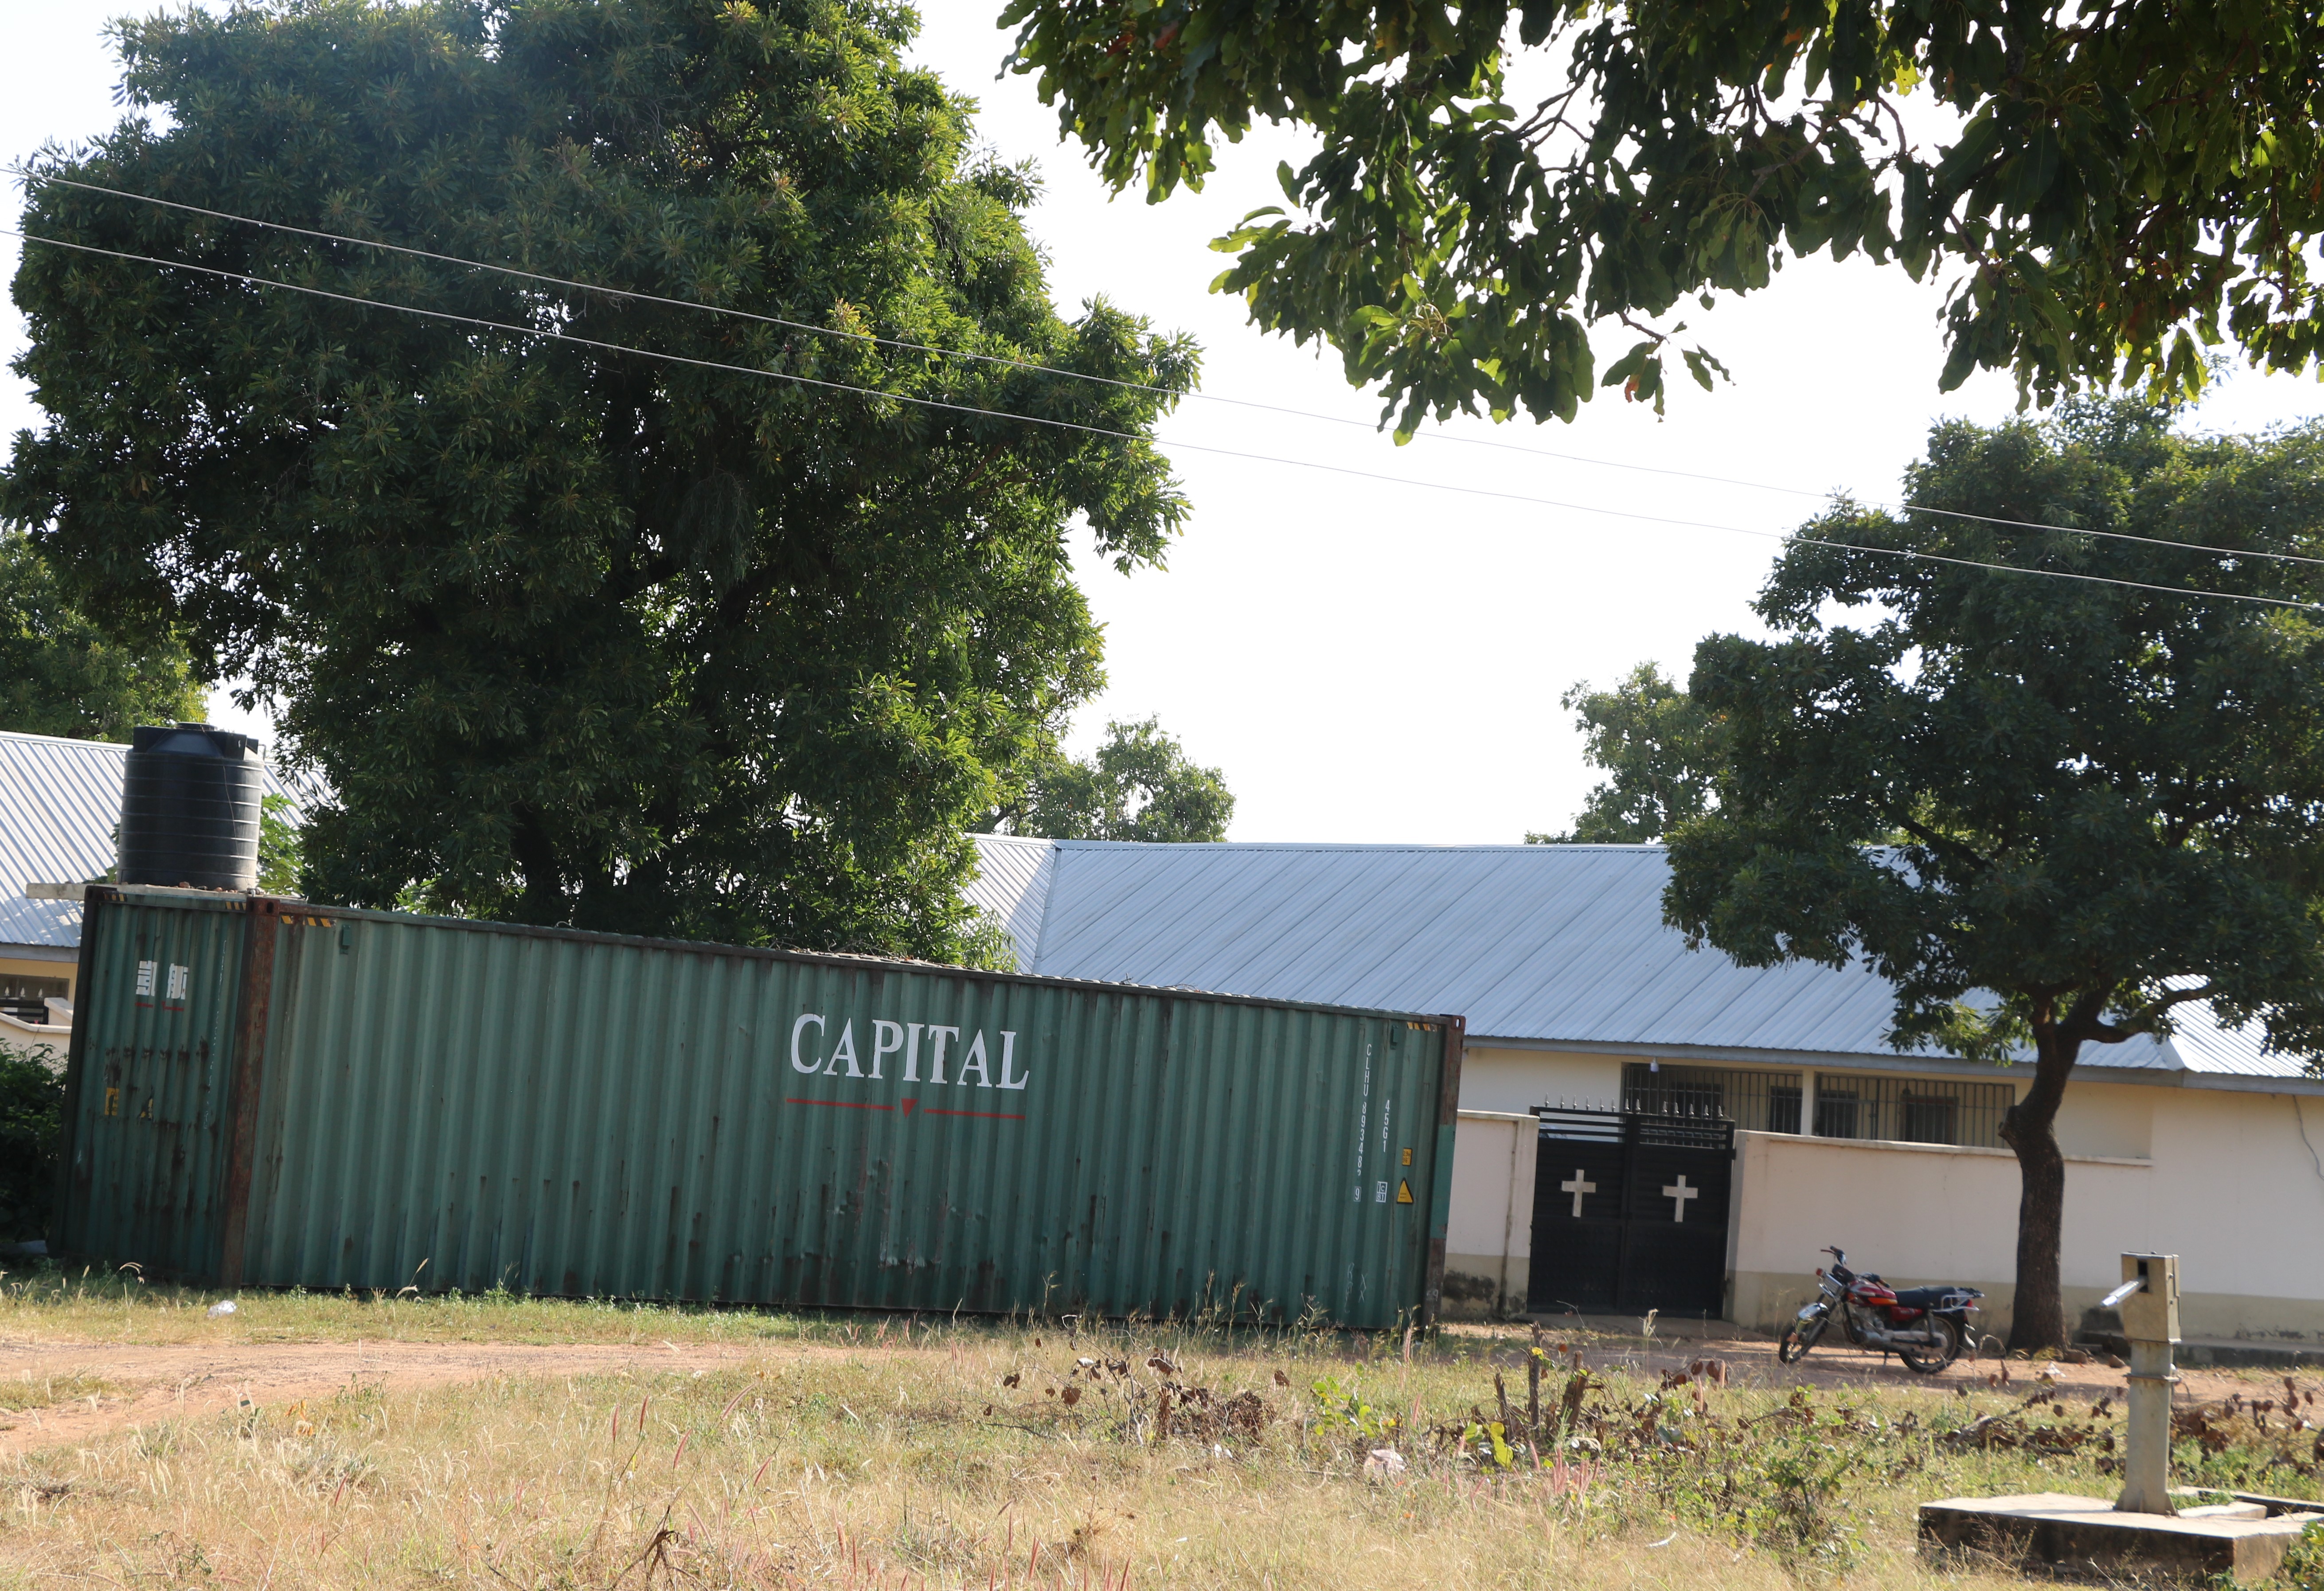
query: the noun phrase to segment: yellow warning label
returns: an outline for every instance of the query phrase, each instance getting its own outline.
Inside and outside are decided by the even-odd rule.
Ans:
[[[106,1091],[105,1115],[109,1117],[119,1115],[120,1091],[118,1087],[108,1087]]]
[[[1402,1150],[1402,1165],[1408,1167],[1412,1164],[1413,1151],[1410,1147],[1406,1147]]]
[[[1403,1179],[1399,1179],[1396,1202],[1407,1205],[1414,1202],[1408,1181]]]

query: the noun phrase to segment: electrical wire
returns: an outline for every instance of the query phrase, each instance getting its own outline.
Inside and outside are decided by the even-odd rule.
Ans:
[[[1677,527],[1708,530],[1794,544],[2202,598],[2216,598],[2306,611],[2320,611],[2319,604],[2294,599],[2142,582],[2065,570],[2042,569],[1904,549],[1881,547],[1598,506],[1482,487],[1420,480],[1338,465],[1155,437],[1087,423],[1029,415],[578,337],[563,331],[396,303],[223,269],[0,228],[0,235],[73,251],[279,289],[344,303],[669,363],[764,378],[835,392],[843,392],[940,411],[1013,421],[1244,460],[1312,470],[1380,483]]]
[[[1132,382],[1028,361],[822,326],[764,313],[575,280],[406,245],[244,216],[17,167],[5,169],[25,180],[39,180],[213,218],[333,243],[360,246],[615,298],[720,315],[816,335],[929,356],[965,360],[1168,397],[1183,397],[1358,429],[1377,434],[1377,427],[1368,421],[1230,395],[1204,393],[1182,393],[1151,384]],[[2258,550],[2226,548],[2169,538],[1988,515],[1899,500],[1894,505],[1901,510],[2003,527],[2089,536],[2243,558],[2324,567],[2324,558]],[[1804,488],[1604,458],[1430,430],[1414,434],[1425,439],[1504,451],[1599,467],[1616,468],[1819,500],[1830,495]]]

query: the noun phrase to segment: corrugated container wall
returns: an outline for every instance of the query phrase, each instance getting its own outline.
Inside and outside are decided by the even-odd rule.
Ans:
[[[263,896],[92,887],[69,1078],[61,1249],[222,1285],[450,1289],[904,1309],[1183,1314],[1231,1302],[1285,1320],[1314,1307],[1341,1325],[1374,1328],[1435,1312],[1450,1179],[1461,1024],[1446,1019],[324,908]]]

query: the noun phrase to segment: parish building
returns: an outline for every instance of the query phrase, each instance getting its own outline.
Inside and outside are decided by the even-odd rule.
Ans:
[[[1008,929],[1023,972],[1464,1017],[1466,1025],[1445,1281],[1447,1312],[1701,1314],[1777,1330],[1809,1296],[1826,1245],[1900,1286],[1955,1281],[1985,1290],[1984,1331],[2005,1330],[2013,1290],[2019,1173],[1997,1129],[2032,1071],[1889,1048],[1890,986],[1863,967],[1742,968],[1714,949],[1692,950],[1661,919],[1667,861],[1659,846],[1150,845],[981,837],[982,875],[970,893]],[[2181,1255],[2183,1327],[2190,1339],[2324,1345],[2324,1084],[2296,1058],[2263,1053],[2258,1032],[2222,1031],[2205,1009],[2190,1009],[2173,1038],[2085,1047],[2056,1124],[2068,1167],[2062,1263],[2070,1319],[2105,1328],[2093,1312],[2128,1250]]]

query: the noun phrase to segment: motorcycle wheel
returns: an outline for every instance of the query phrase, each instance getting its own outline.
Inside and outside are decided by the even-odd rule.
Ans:
[[[1820,1319],[1803,1327],[1796,1324],[1785,1331],[1778,1344],[1778,1358],[1781,1363],[1788,1364],[1799,1362],[1821,1337],[1827,1324],[1827,1320]]]
[[[1918,1374],[1932,1374],[1942,1371],[1958,1356],[1962,1346],[1960,1332],[1953,1321],[1943,1316],[1932,1314],[1927,1318],[1927,1327],[1934,1341],[1931,1346],[1899,1346],[1899,1355],[1907,1368]]]

